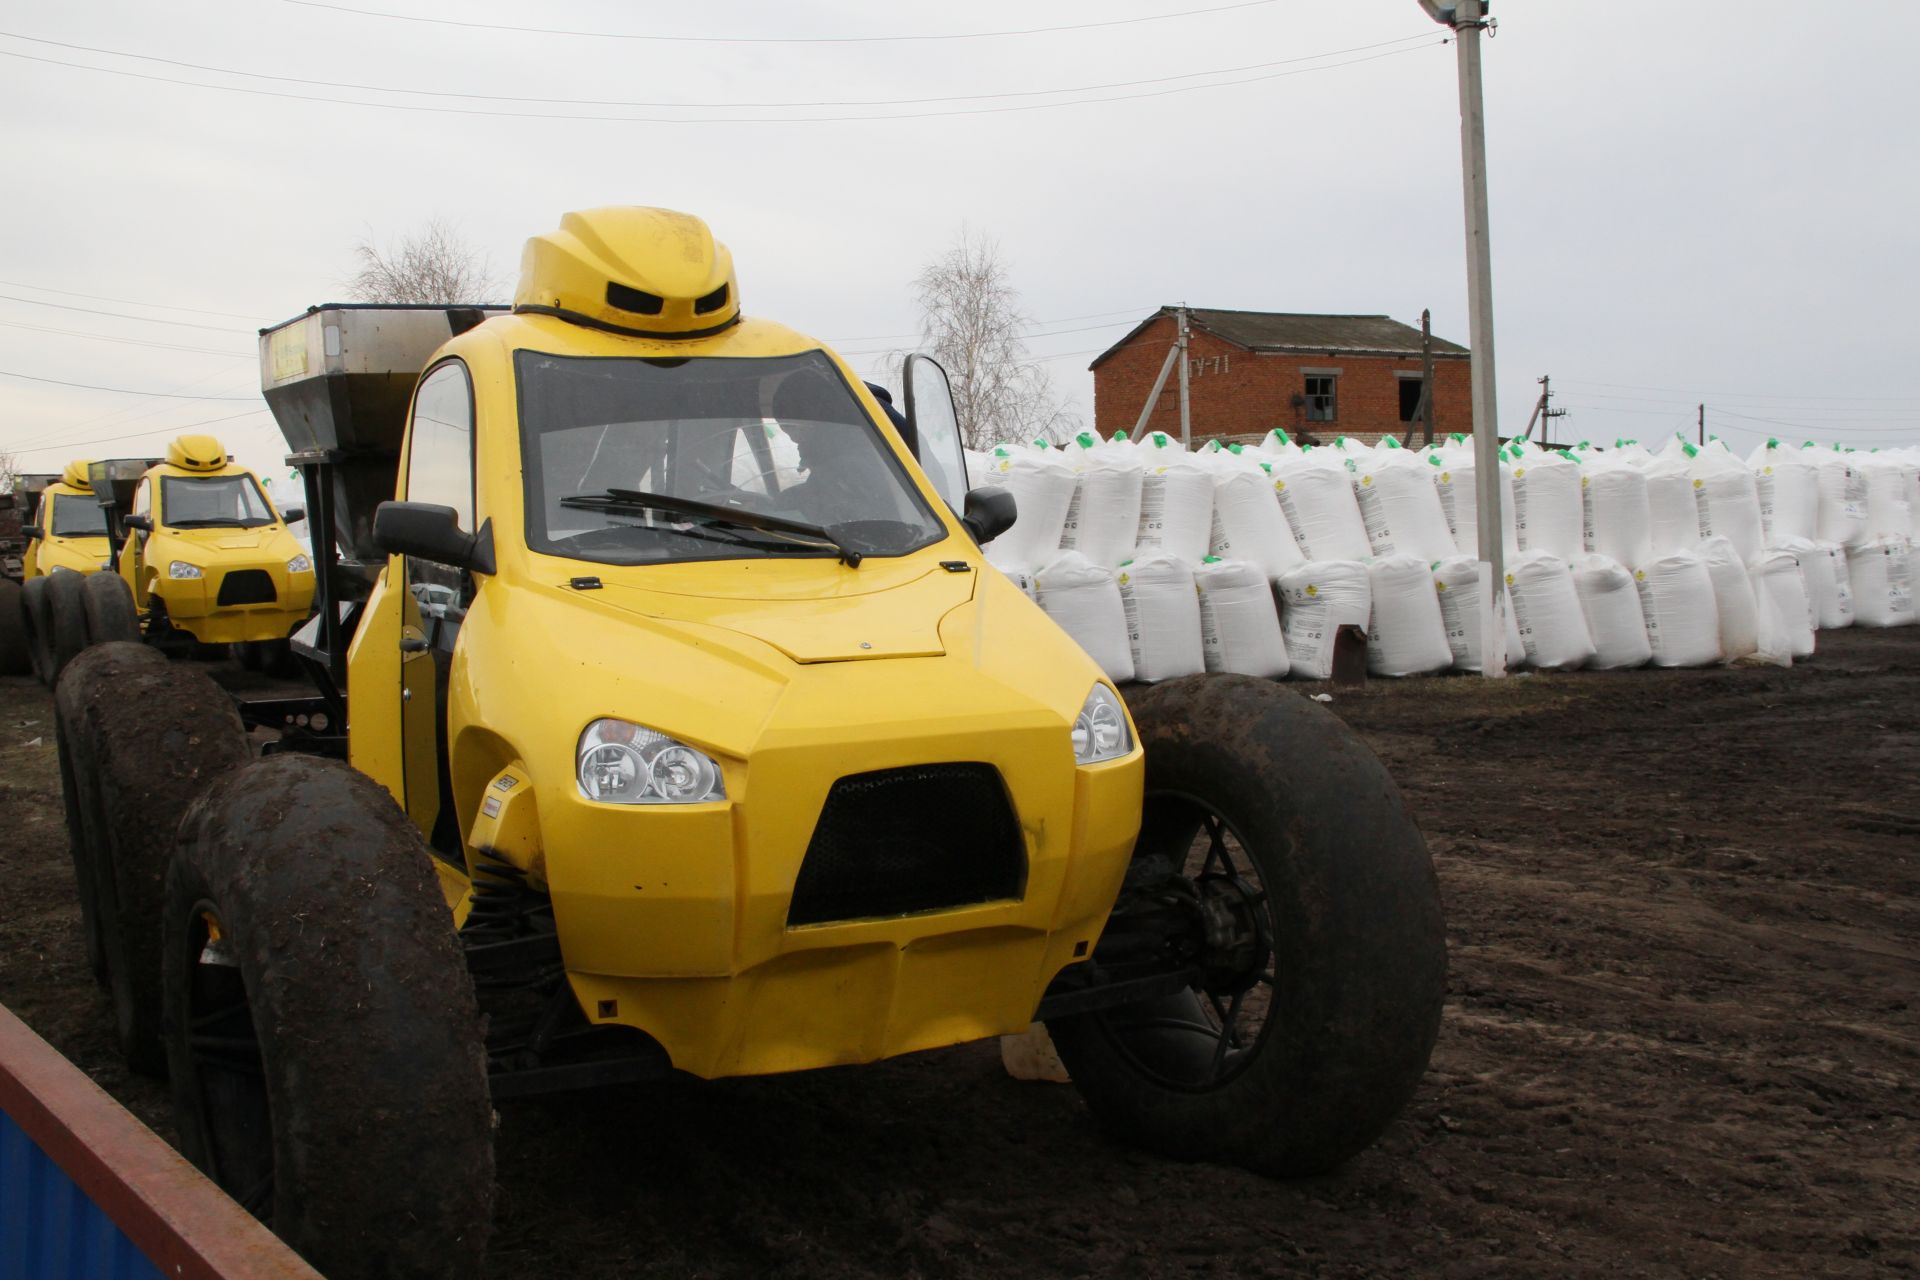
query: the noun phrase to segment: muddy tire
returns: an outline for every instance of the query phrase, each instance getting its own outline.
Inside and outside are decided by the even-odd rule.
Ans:
[[[98,886],[99,868],[108,865],[108,854],[100,848],[98,785],[90,756],[83,756],[85,736],[84,691],[93,687],[112,688],[132,674],[164,666],[165,659],[156,652],[142,645],[115,644],[91,647],[71,664],[54,697],[55,731],[70,852],[74,871],[89,970],[102,987],[111,990]]]
[[[52,669],[51,621],[46,593],[48,580],[45,576],[37,576],[24,581],[21,593],[21,609],[27,635],[29,658],[32,674],[50,689],[53,683]]]
[[[177,839],[181,816],[212,780],[237,768],[252,758],[246,732],[229,696],[199,669],[172,663],[143,644],[112,642],[88,650],[62,674],[58,687],[84,840],[91,852],[95,910],[114,1011],[118,1045],[132,1071],[159,1076],[166,1069],[161,1027],[161,913],[164,873]]]
[[[1206,948],[1195,949],[1196,925],[1179,942],[1205,972],[1192,988],[1156,1000],[1049,1022],[1049,1032],[1091,1112],[1116,1135],[1172,1158],[1233,1163],[1280,1177],[1325,1173],[1372,1143],[1404,1106],[1424,1072],[1439,1026],[1446,968],[1444,932],[1434,871],[1425,845],[1389,775],[1354,733],[1327,710],[1270,682],[1230,675],[1168,681],[1134,695],[1130,705],[1147,754],[1142,834],[1103,947],[1127,932],[1128,922],[1196,916],[1195,903],[1211,912]]]
[[[137,612],[130,589],[118,575],[107,570],[86,576],[81,588],[88,641],[91,645],[119,641],[136,642],[141,639],[141,631]]]
[[[58,569],[46,577],[46,589],[49,647],[52,665],[48,678],[49,688],[55,684],[66,665],[87,647],[88,639],[83,590],[85,578],[72,570]]]
[[[337,762],[282,753],[215,782],[188,813],[166,882],[164,959],[169,1063],[181,1150],[332,1280],[366,1277],[470,1277],[481,1273],[493,1199],[491,1109],[482,1026],[452,919],[423,840],[383,787]]]
[[[10,579],[0,578],[0,676],[33,674],[32,658],[22,596],[22,585]]]

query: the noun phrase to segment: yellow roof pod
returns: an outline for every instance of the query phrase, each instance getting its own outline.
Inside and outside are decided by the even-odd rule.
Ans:
[[[560,230],[527,241],[513,304],[515,312],[546,314],[617,333],[650,338],[699,338],[717,333],[740,321],[740,304],[732,257],[700,217],[664,209],[625,205],[564,214]]]
[[[91,493],[90,471],[91,460],[77,459],[67,464],[60,478],[60,483],[82,493]]]
[[[187,434],[177,438],[168,445],[166,460],[169,465],[188,471],[201,472],[218,471],[225,467],[228,457],[220,441],[214,436],[203,434]]]

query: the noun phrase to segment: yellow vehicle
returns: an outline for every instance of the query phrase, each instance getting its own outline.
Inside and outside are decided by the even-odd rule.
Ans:
[[[249,763],[219,692],[110,643],[87,651],[62,682],[62,731],[96,762],[98,882],[125,885],[166,864],[149,910],[104,912],[114,951],[159,978],[166,1017],[120,998],[123,1032],[163,1043],[183,1150],[331,1276],[479,1274],[490,1221],[492,1108],[524,1094],[590,1085],[642,1089],[668,1071],[710,1078],[859,1063],[1047,1025],[1094,1117],[1157,1152],[1289,1174],[1327,1170],[1371,1142],[1412,1094],[1436,1035],[1446,959],[1431,860],[1389,777],[1325,709],[1264,680],[1206,676],[1124,693],[979,551],[1017,515],[1005,491],[967,489],[953,402],[938,364],[910,356],[900,423],[823,343],[742,312],[731,257],[697,217],[623,207],[579,213],[528,244],[513,308],[320,306],[262,334],[262,386],[306,479],[316,557],[329,565],[316,614],[293,639],[318,687],[314,697],[240,706],[248,722],[278,732],[274,753]],[[156,788],[123,742],[169,740],[175,789]],[[185,812],[177,845],[160,853],[143,834]],[[166,803],[118,815],[113,796],[137,793]],[[134,934],[160,921],[150,964]]]
[[[91,487],[86,460],[76,460],[67,465],[58,480],[44,487],[31,521],[21,528],[27,543],[22,559],[23,577],[28,580],[62,568],[86,575],[108,567],[109,547],[105,514]]]
[[[150,632],[177,630],[204,644],[281,643],[311,611],[315,579],[312,559],[294,537],[251,471],[232,462],[217,438],[206,435],[182,435],[169,445],[165,459],[146,470],[133,489],[115,564]]]

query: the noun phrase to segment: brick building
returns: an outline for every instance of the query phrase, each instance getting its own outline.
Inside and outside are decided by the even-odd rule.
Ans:
[[[1193,443],[1216,437],[1255,441],[1276,425],[1304,443],[1325,442],[1343,434],[1371,444],[1387,432],[1403,436],[1418,402],[1422,380],[1422,332],[1385,316],[1293,314],[1189,308],[1189,397]],[[1093,361],[1096,428],[1104,435],[1134,426],[1177,335],[1177,308],[1162,307]],[[1470,357],[1466,347],[1433,337],[1435,435],[1471,431]],[[1170,373],[1146,429],[1180,433],[1178,367]]]

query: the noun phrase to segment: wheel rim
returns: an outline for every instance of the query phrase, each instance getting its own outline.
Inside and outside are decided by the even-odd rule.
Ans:
[[[214,1180],[255,1217],[271,1224],[274,1205],[274,1168],[271,1120],[264,1066],[243,975],[216,906],[204,900],[195,905],[189,925],[186,954],[179,959],[188,967],[185,1027],[184,1083],[203,1146],[205,1169]]]
[[[1224,1087],[1249,1067],[1273,1034],[1275,916],[1264,879],[1235,823],[1209,802],[1187,793],[1161,791],[1146,794],[1141,834],[1134,853],[1135,866],[1187,882],[1193,892],[1191,933],[1168,941],[1180,958],[1199,967],[1202,977],[1185,992],[1093,1015],[1114,1047],[1141,1073],[1172,1089],[1203,1093]]]

